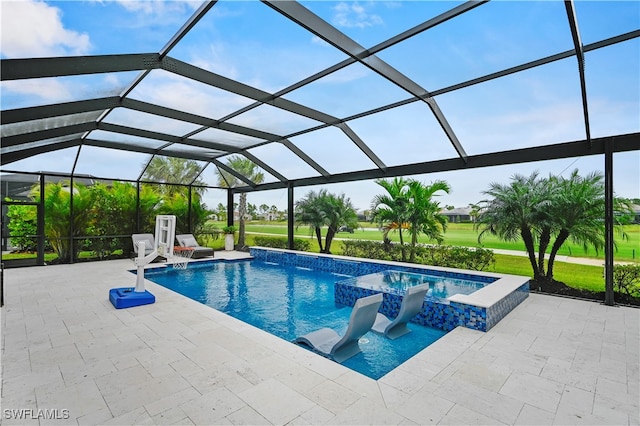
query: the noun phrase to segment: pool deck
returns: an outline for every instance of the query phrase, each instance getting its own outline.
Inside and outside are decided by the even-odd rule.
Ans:
[[[605,306],[599,303],[532,294],[487,333],[459,327],[402,365],[376,381],[148,281],[147,289],[156,295],[156,304],[117,310],[108,301],[109,288],[135,286],[132,261],[120,260],[66,265],[12,269],[4,271],[5,303],[2,312],[2,424],[13,424],[355,424],[584,424],[639,425],[640,309]],[[216,257],[243,257],[244,253],[216,252]],[[58,416],[58,420],[44,419],[48,415]]]

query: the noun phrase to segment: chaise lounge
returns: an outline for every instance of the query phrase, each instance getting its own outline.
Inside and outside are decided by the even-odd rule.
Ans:
[[[156,250],[154,234],[149,233],[143,234],[132,234],[132,238],[134,253],[137,258],[139,251],[139,243],[144,241],[145,245],[145,251],[144,255],[147,256],[152,252]],[[166,260],[166,258],[160,255],[152,262],[161,262]]]
[[[192,234],[179,234],[181,235],[176,235],[176,239],[181,247],[186,247],[194,249],[194,254],[190,257],[193,259],[197,259],[207,257],[213,257],[215,252],[212,248],[200,246]]]
[[[383,334],[388,338],[395,339],[404,335],[411,331],[406,325],[413,317],[419,313],[422,307],[425,296],[429,289],[429,284],[423,284],[415,286],[409,287],[406,291],[402,301],[400,309],[395,319],[391,320],[381,313],[377,314],[375,322],[371,330],[379,334]]]
[[[358,340],[370,330],[375,320],[377,312],[382,302],[383,298],[382,292],[373,295],[361,298],[356,301],[351,314],[349,324],[344,336],[340,337],[333,329],[327,328],[320,329],[296,338],[292,343],[303,344],[308,346],[316,352],[337,362],[341,363],[362,351],[358,344]]]

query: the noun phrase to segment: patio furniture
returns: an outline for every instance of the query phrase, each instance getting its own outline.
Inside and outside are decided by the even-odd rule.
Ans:
[[[150,234],[132,234],[132,238],[134,251],[133,259],[137,258],[139,253],[139,244],[142,240],[145,244],[144,256],[147,256],[151,253],[157,250],[155,243],[154,235],[149,233]],[[160,263],[166,261],[166,256],[158,254],[150,263]]]
[[[176,239],[181,247],[186,247],[195,249],[191,257],[193,259],[197,259],[205,257],[213,257],[215,252],[212,248],[200,246],[192,234],[180,234],[176,235]]]
[[[409,287],[406,291],[402,301],[400,309],[395,319],[391,320],[381,313],[377,314],[375,322],[371,330],[379,334],[383,334],[388,338],[395,339],[412,331],[407,327],[407,323],[421,310],[425,296],[429,289],[429,284],[422,284],[415,286]]]
[[[141,241],[144,241],[145,245],[145,256],[156,250],[155,246],[155,242],[154,235],[150,233],[146,233],[144,234],[132,234],[133,247],[135,255],[138,256],[138,246]]]
[[[380,292],[373,295],[361,298],[356,301],[351,314],[349,324],[344,336],[340,337],[333,329],[327,328],[322,328],[297,338],[292,342],[305,344],[318,353],[340,363],[361,352],[357,341],[370,330],[375,320],[378,309],[382,302],[383,296]]]

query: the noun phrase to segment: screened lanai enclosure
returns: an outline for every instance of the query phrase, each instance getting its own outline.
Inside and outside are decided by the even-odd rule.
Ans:
[[[34,201],[50,182],[69,193],[69,227],[61,237],[75,244],[110,234],[104,227],[76,235],[72,226],[83,212],[81,186],[129,184],[135,189],[135,219],[126,232],[109,236],[130,242],[130,232],[144,231],[145,188],[156,185],[187,203],[180,231],[192,233],[193,200],[225,206],[227,224],[234,224],[234,205],[240,193],[263,194],[268,206],[282,203],[287,214],[289,247],[293,242],[295,200],[311,188],[402,176],[438,177],[442,173],[458,173],[472,187],[481,172],[506,179],[522,165],[583,158],[595,161],[606,176],[607,220],[607,265],[612,265],[612,196],[617,185],[626,184],[626,197],[640,196],[637,192],[640,142],[640,7],[638,2],[534,2],[471,1],[467,2],[333,2],[317,1],[179,2],[23,2],[2,2],[2,83],[1,146],[4,245],[7,235],[5,214],[9,206],[18,204],[37,219],[36,243],[38,254],[44,250],[44,201]],[[190,173],[174,173],[170,167],[172,159],[189,160]],[[119,216],[115,213],[102,219],[117,222]]]

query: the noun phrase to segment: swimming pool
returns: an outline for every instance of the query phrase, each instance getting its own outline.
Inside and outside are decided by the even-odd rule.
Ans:
[[[293,266],[284,266],[258,260],[227,262],[221,261],[192,262],[186,270],[176,270],[171,267],[145,270],[145,278],[199,302],[228,314],[288,341],[322,327],[334,328],[340,335],[346,330],[351,312],[351,307],[335,303],[334,297],[335,282],[347,278],[345,275]],[[395,341],[390,340],[371,332],[366,334],[360,343],[363,352],[342,363],[347,367],[375,379],[379,378],[419,352],[444,335],[445,331],[410,323],[412,332]]]
[[[335,301],[352,307],[358,298],[365,297],[380,291],[357,285],[358,280],[364,276],[394,269],[417,274],[425,274],[452,279],[470,280],[482,283],[482,287],[468,294],[457,293],[444,298],[426,297],[422,310],[411,322],[450,331],[459,326],[487,332],[529,295],[529,277],[424,265],[322,254],[299,252],[290,250],[259,247],[250,247],[250,254],[256,259],[274,263],[284,266],[294,266],[352,276],[336,283]],[[384,299],[379,312],[394,318],[398,313],[401,302],[400,292],[386,288]]]

